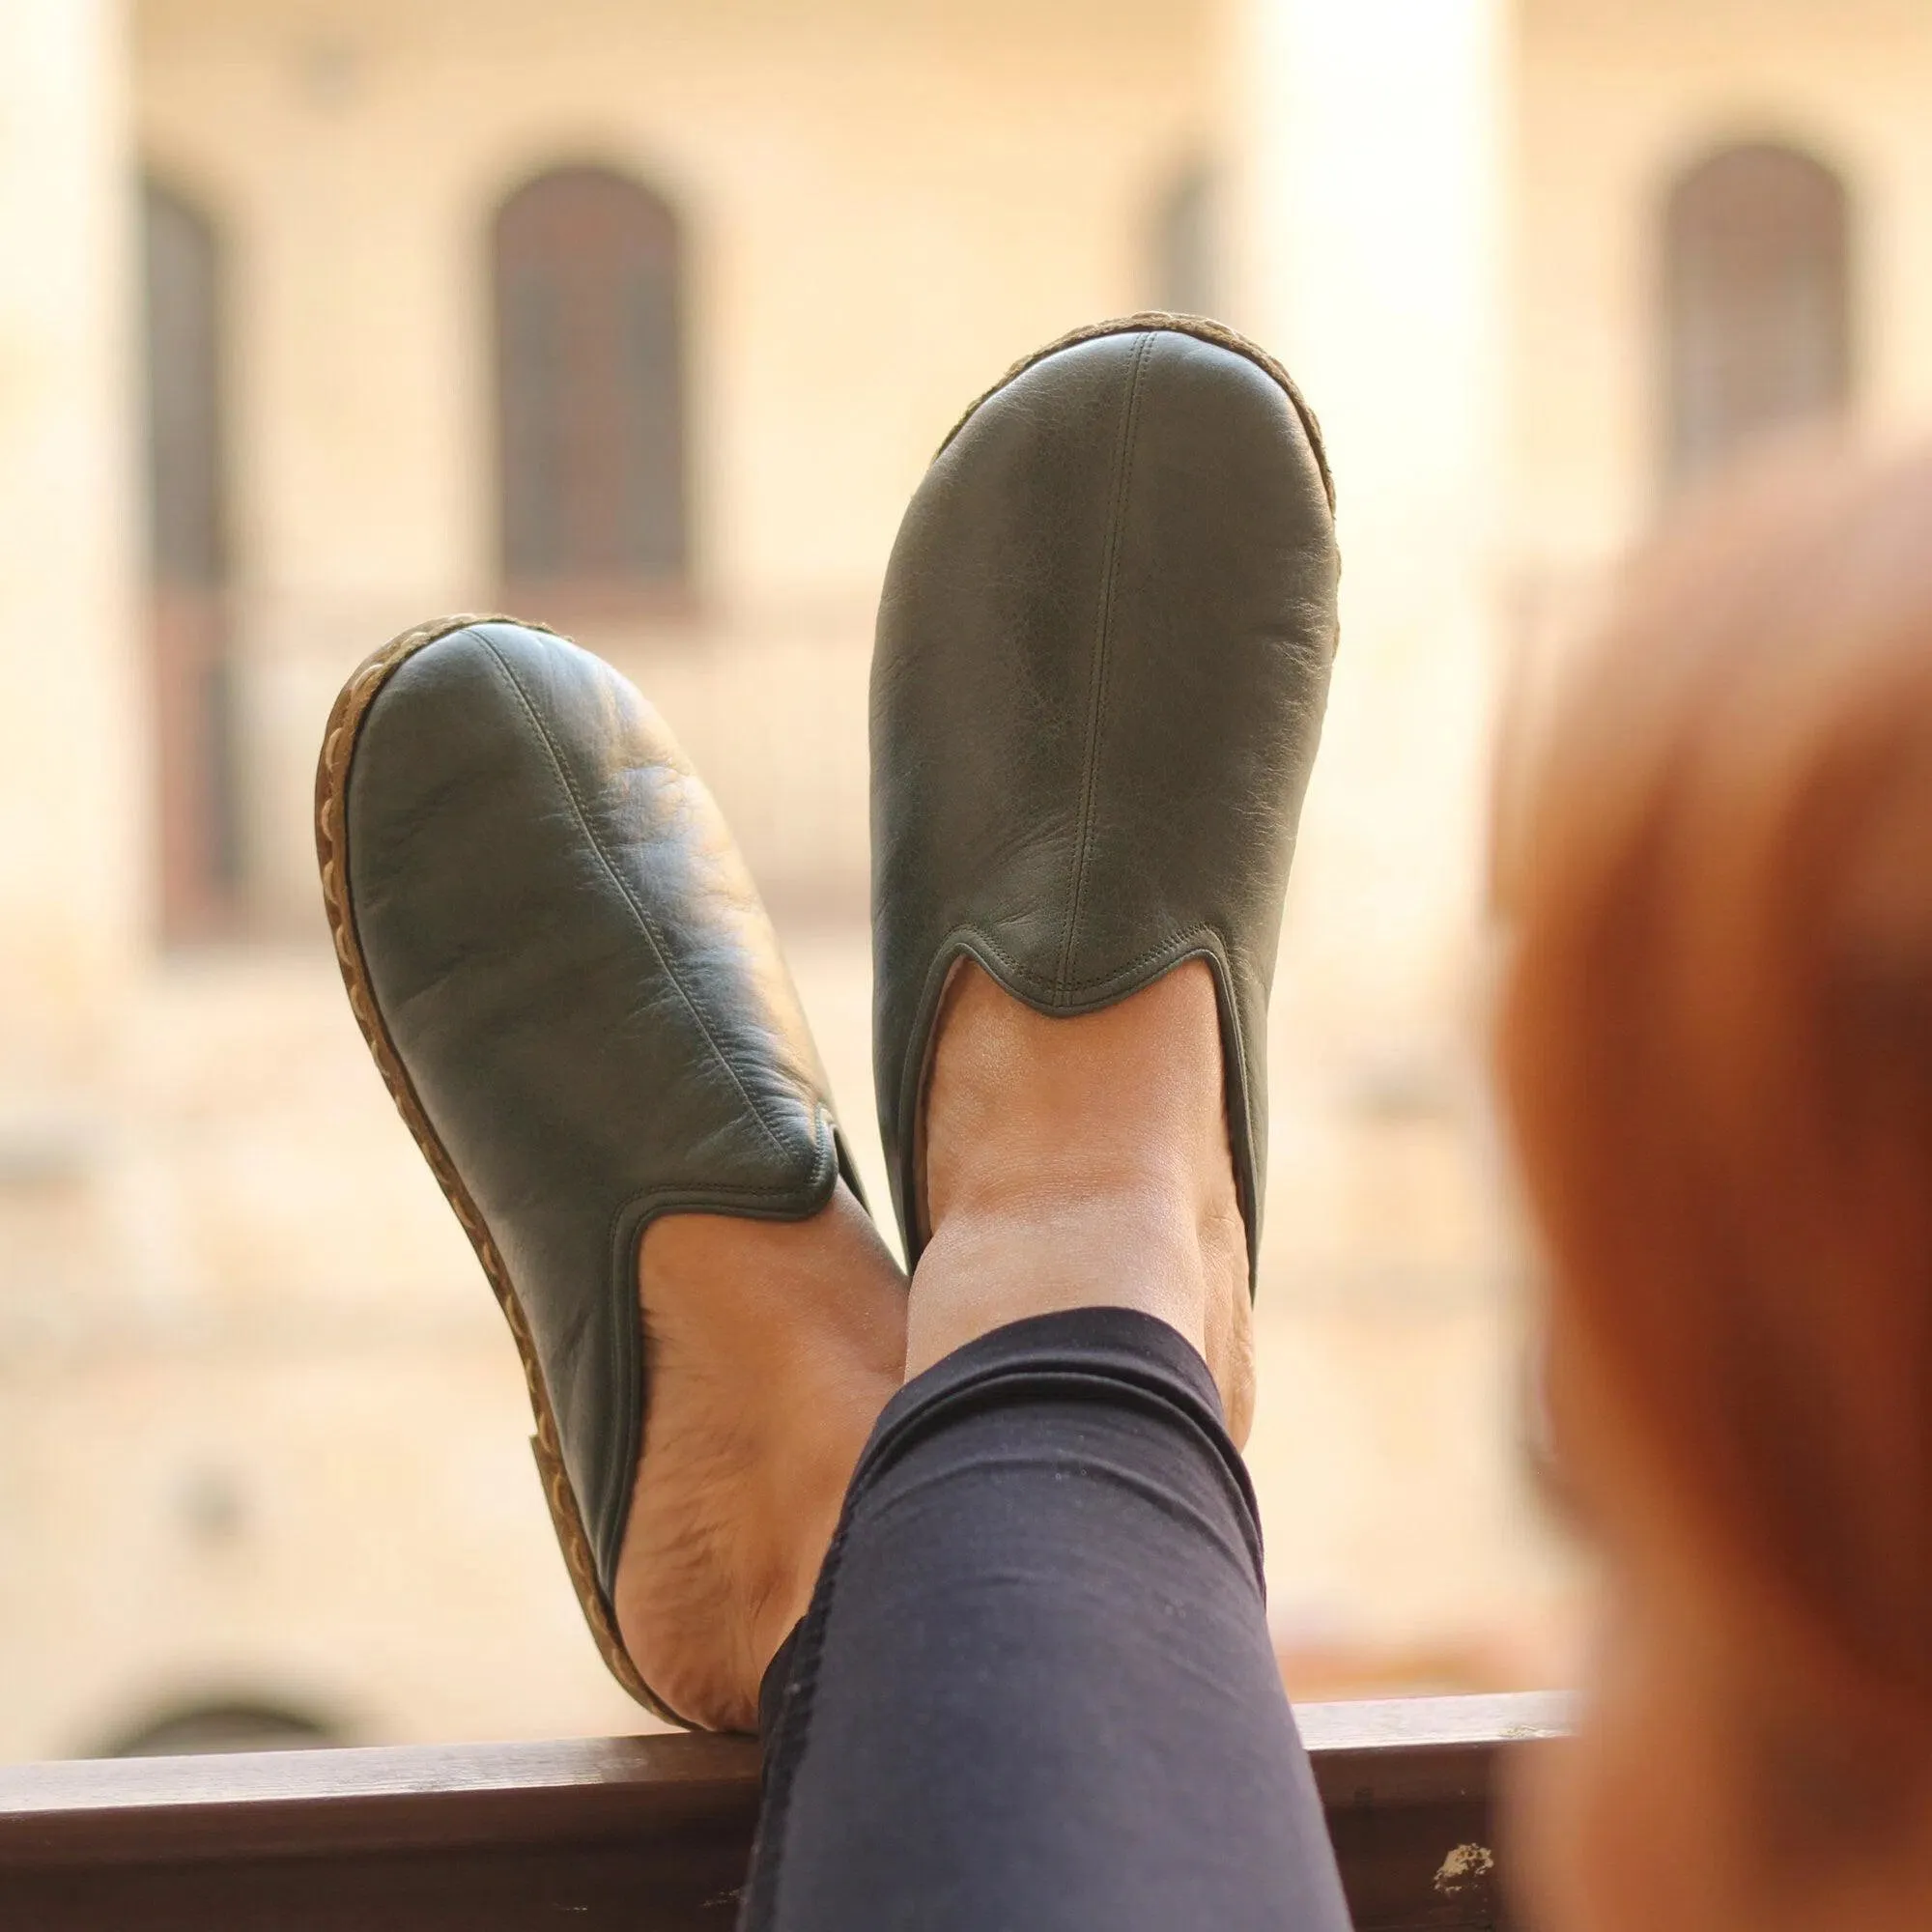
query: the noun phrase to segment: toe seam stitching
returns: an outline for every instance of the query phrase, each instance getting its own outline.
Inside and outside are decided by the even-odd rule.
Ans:
[[[581,828],[606,873],[626,903],[666,976],[759,1129],[781,1158],[789,1151],[744,1083],[735,1065],[721,1046],[706,1016],[674,966],[650,917],[618,872],[593,826],[576,785],[553,739],[517,673],[492,639],[475,633],[506,677],[546,752],[568,797]]]
[[[1087,737],[1068,914],[1056,980],[1056,989],[1064,994],[1069,982],[1091,853],[1094,807],[1098,785],[1099,748],[1129,484],[1145,366],[1157,336],[1151,332],[1136,341],[1117,444],[1109,513],[1108,547],[1101,583],[1090,693]]]

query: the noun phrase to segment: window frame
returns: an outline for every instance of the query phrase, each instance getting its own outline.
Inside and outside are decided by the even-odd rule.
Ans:
[[[574,160],[547,164],[520,177],[492,205],[487,236],[491,437],[494,465],[494,563],[504,608],[567,622],[682,617],[695,608],[689,323],[689,227],[672,198],[635,171],[606,162]],[[630,239],[640,260],[656,249],[664,265],[662,293],[639,292],[633,313],[585,314],[585,283],[594,291],[599,265],[589,266],[573,293],[580,310],[554,326],[566,344],[550,378],[554,394],[547,400],[513,360],[518,327],[511,278],[520,265],[533,279],[554,264],[544,264],[540,247],[515,262],[514,223],[595,226],[588,200],[604,196],[608,214],[627,199],[638,221]],[[586,494],[585,473],[632,474],[632,508],[662,516],[669,532],[668,561],[574,562],[569,554],[625,542],[623,521],[588,535],[582,524],[555,540],[563,559],[550,567],[531,563],[532,532],[519,527],[518,489],[547,429],[562,447],[552,488],[566,503]],[[589,408],[583,384],[574,382],[570,348],[602,351],[608,374],[622,366],[626,327],[653,307],[663,366],[647,370],[630,394],[607,388],[602,408]],[[628,412],[644,422],[628,451],[615,437],[601,448],[568,445],[587,421],[618,423]],[[668,427],[668,450],[649,448],[653,420]],[[544,423],[545,400],[555,413]]]
[[[1763,134],[1710,145],[1674,170],[1664,185],[1656,220],[1658,277],[1657,331],[1660,469],[1668,495],[1719,470],[1764,438],[1812,422],[1831,421],[1854,409],[1858,391],[1859,292],[1856,192],[1852,178],[1822,152],[1796,138]],[[1711,342],[1743,312],[1750,299],[1749,277],[1787,308],[1784,325],[1804,301],[1804,272],[1814,276],[1810,293],[1821,314],[1812,342],[1787,352],[1788,398],[1752,409],[1739,394],[1692,397],[1693,387],[1731,381],[1739,391],[1748,387],[1750,368],[1714,379],[1709,373],[1723,357]],[[1765,353],[1779,318],[1766,312],[1734,335],[1741,358],[1756,355],[1762,384],[1775,357]],[[1762,172],[1756,236],[1720,233],[1728,195],[1731,218],[1749,202],[1748,174],[1754,167]],[[1779,244],[1790,250],[1785,265],[1774,260]],[[1806,192],[1817,196],[1812,209],[1801,206]]]

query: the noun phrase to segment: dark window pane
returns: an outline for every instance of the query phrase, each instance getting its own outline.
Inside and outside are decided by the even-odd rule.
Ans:
[[[145,351],[151,645],[156,729],[157,820],[163,931],[171,940],[204,937],[229,925],[242,868],[233,765],[233,683],[226,640],[225,586],[228,571],[225,495],[221,249],[213,227],[195,208],[151,180],[142,185],[143,338]]]
[[[143,214],[150,528],[153,569],[157,577],[175,583],[214,585],[223,575],[225,551],[222,509],[218,248],[213,229],[198,212],[150,180],[143,186]]]
[[[609,585],[675,582],[687,567],[679,242],[675,220],[665,204],[640,185],[598,169],[568,169],[547,174],[515,192],[498,212],[495,239],[502,558],[508,579]]]
[[[1669,465],[1673,480],[1686,481],[1720,463],[1761,433],[1842,409],[1849,396],[1851,330],[1846,191],[1834,173],[1807,156],[1776,145],[1732,148],[1703,162],[1678,182],[1667,208],[1666,273]]]
[[[114,1741],[100,1755],[128,1757],[314,1748],[336,1742],[327,1728],[307,1715],[266,1703],[221,1702],[176,1709],[149,1720],[135,1730]]]

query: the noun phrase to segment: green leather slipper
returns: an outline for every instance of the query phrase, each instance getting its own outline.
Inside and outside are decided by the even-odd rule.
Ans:
[[[1297,820],[1319,739],[1337,631],[1333,490],[1317,423],[1284,370],[1263,351],[1212,322],[1143,314],[1079,331],[1027,358],[974,406],[945,442],[915,494],[892,553],[879,613],[871,693],[875,1073],[880,1122],[910,1267],[923,1244],[918,1123],[936,1013],[949,973],[970,955],[1006,990],[1044,1013],[1078,1014],[1122,1001],[1187,958],[1207,959],[1217,986],[1235,1162],[1252,1265],[1258,1254],[1265,1154],[1265,1012]]]
[[[788,1221],[824,1208],[841,1175],[859,1194],[814,1049],[764,910],[715,803],[653,711],[618,673],[557,635],[505,618],[449,617],[404,634],[369,659],[341,691],[327,724],[317,779],[317,836],[325,900],[352,1007],[392,1095],[476,1250],[521,1351],[536,1419],[535,1455],[572,1579],[601,1653],[621,1684],[650,1709],[675,1719],[625,1653],[611,1609],[613,1578],[639,1457],[649,1371],[639,1302],[638,1245],[655,1216],[688,1210]]]

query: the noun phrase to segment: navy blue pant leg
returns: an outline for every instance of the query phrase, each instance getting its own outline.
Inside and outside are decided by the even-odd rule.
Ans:
[[[1266,1626],[1255,1499],[1204,1363],[1165,1323],[1122,1309],[1089,1309],[1015,1322],[959,1350],[905,1387],[885,1411],[861,1460],[812,1605],[765,1682],[766,1802],[741,1922],[748,1932],[1347,1932],[1349,1921],[1308,1762],[1282,1690]]]

